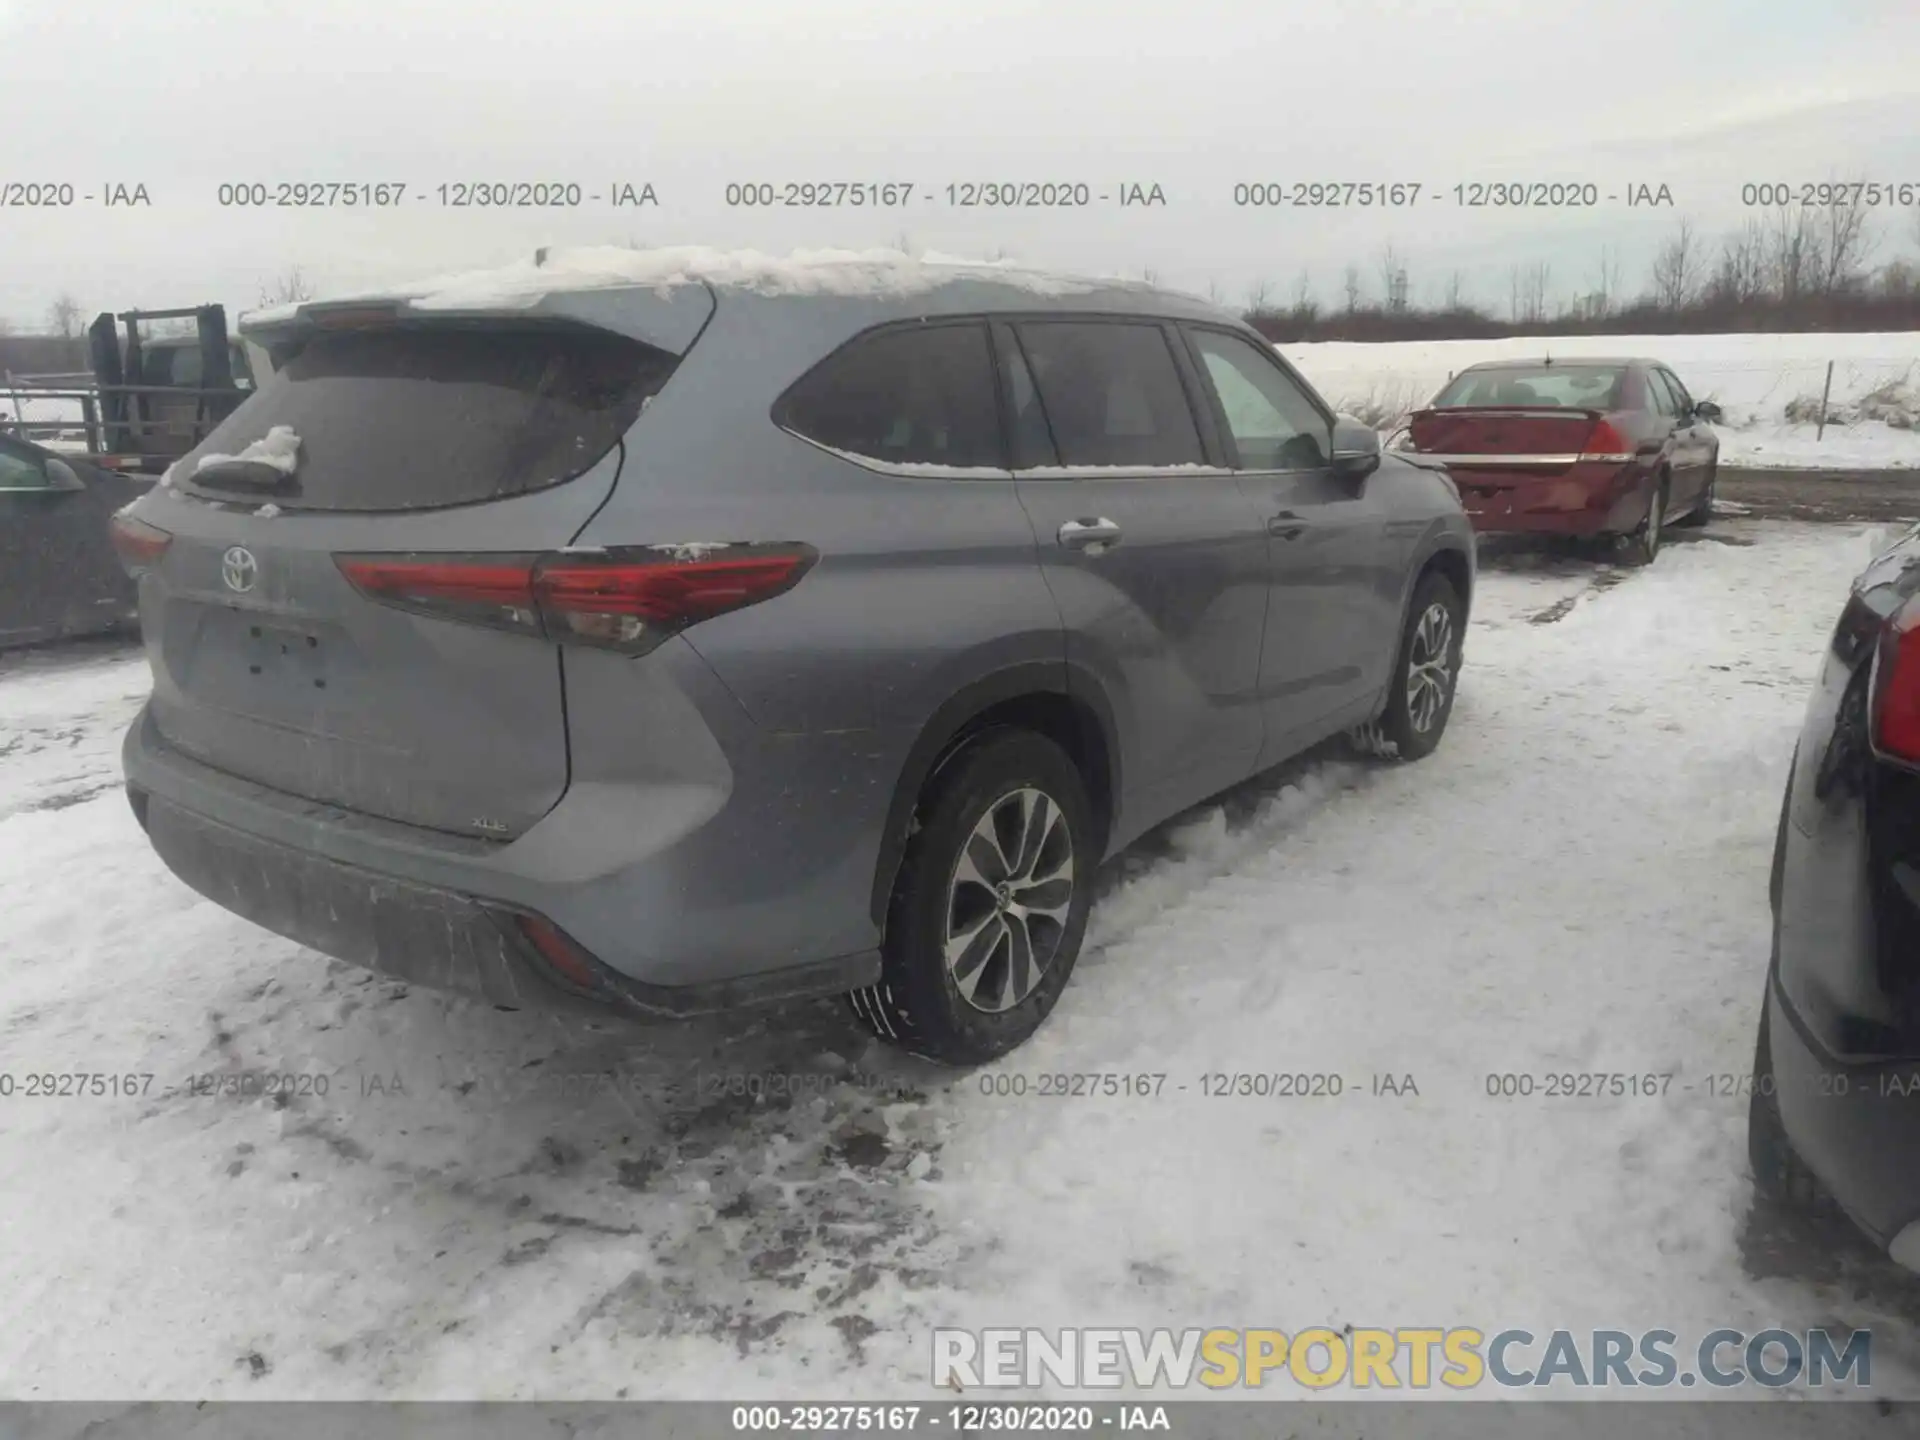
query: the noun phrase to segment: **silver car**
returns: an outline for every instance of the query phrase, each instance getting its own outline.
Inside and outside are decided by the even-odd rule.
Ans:
[[[1025,1041],[1055,1005],[1079,951],[1098,865],[1154,825],[1328,738],[1351,730],[1406,759],[1430,753],[1448,724],[1474,576],[1472,533],[1445,471],[1382,451],[1373,430],[1337,417],[1252,329],[1205,302],[1137,285],[867,257],[771,266],[565,251],[492,277],[264,312],[242,326],[276,363],[255,394],[114,526],[138,596],[154,689],[124,744],[127,791],[155,850],[185,883],[247,919],[346,962],[511,1007],[590,1005],[674,1017],[759,1001],[839,994],[877,1035],[949,1064],[981,1063]]]

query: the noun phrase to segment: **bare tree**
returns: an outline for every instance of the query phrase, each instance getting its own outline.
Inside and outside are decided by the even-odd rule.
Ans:
[[[1651,275],[1653,297],[1659,309],[1671,313],[1685,309],[1697,296],[1702,282],[1703,248],[1690,220],[1682,216],[1674,232],[1655,254]]]
[[[1206,293],[1208,300],[1217,306],[1224,305],[1224,294],[1221,286],[1217,278],[1209,278]]]
[[[1509,278],[1511,318],[1520,323],[1536,323],[1546,318],[1550,271],[1550,263],[1542,261],[1529,266],[1512,265]]]
[[[1836,193],[1845,197],[1842,203],[1827,206],[1818,231],[1815,281],[1820,294],[1828,297],[1857,287],[1875,240],[1867,223],[1869,211],[1863,202],[1864,182],[1835,182],[1831,183]]]
[[[5,315],[0,315],[0,336],[10,335],[13,331],[12,323]]]
[[[1610,245],[1602,244],[1596,269],[1594,287],[1589,295],[1586,309],[1590,318],[1603,319],[1614,311],[1619,298],[1621,285],[1621,264],[1617,250]]]
[[[1321,308],[1319,299],[1314,292],[1309,272],[1303,267],[1297,278],[1292,297],[1290,312],[1296,324],[1310,325],[1318,320]]]
[[[296,303],[314,298],[314,292],[301,267],[294,265],[285,270],[269,284],[262,287],[258,303],[264,306]]]
[[[1778,206],[1765,229],[1764,273],[1767,286],[1776,297],[1785,302],[1796,300],[1816,285],[1820,247],[1816,213],[1810,206]]]
[[[1390,241],[1384,248],[1380,260],[1380,272],[1382,280],[1382,290],[1387,310],[1393,313],[1405,312],[1408,304],[1408,277],[1405,263]]]
[[[1247,312],[1251,314],[1263,313],[1268,309],[1271,291],[1270,283],[1262,278],[1249,286],[1247,301]]]
[[[1885,265],[1878,278],[1878,285],[1881,293],[1889,298],[1904,299],[1920,295],[1920,268],[1905,259],[1897,259]]]
[[[1457,313],[1464,309],[1466,304],[1465,298],[1464,279],[1461,271],[1457,268],[1449,273],[1444,294],[1444,307],[1448,312]]]
[[[1155,267],[1143,267],[1141,274],[1142,281],[1149,286],[1159,286],[1159,272]]]
[[[1360,292],[1359,272],[1357,266],[1350,264],[1344,269],[1342,286],[1346,312],[1350,315],[1354,313],[1358,307]]]
[[[1768,278],[1767,253],[1768,247],[1767,236],[1758,220],[1750,219],[1742,227],[1724,238],[1714,273],[1706,288],[1713,299],[1721,303],[1749,303],[1761,297],[1766,291]]]
[[[63,292],[53,302],[48,311],[48,328],[51,333],[70,339],[78,335],[83,314],[81,303],[69,292]]]

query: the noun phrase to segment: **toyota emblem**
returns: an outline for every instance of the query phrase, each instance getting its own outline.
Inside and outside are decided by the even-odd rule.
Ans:
[[[245,593],[254,589],[258,576],[258,564],[254,555],[246,547],[234,546],[225,551],[222,561],[222,577],[228,589],[238,593]]]

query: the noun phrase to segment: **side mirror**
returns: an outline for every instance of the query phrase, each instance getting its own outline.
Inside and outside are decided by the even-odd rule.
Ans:
[[[1723,410],[1716,402],[1703,400],[1696,403],[1694,407],[1695,415],[1711,424],[1721,422],[1723,418]]]
[[[1380,466],[1382,452],[1379,434],[1373,426],[1350,416],[1343,415],[1336,417],[1332,433],[1331,469],[1335,475],[1352,479],[1362,479]]]

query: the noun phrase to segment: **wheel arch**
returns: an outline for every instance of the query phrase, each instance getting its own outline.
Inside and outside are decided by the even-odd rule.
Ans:
[[[1431,552],[1416,571],[1408,587],[1406,604],[1410,605],[1413,594],[1422,579],[1429,573],[1440,573],[1451,583],[1461,598],[1464,610],[1470,614],[1474,587],[1474,566],[1463,548],[1455,545],[1442,545]]]
[[[980,733],[997,728],[1021,728],[1043,735],[1059,744],[1081,772],[1100,832],[1098,848],[1103,852],[1113,824],[1121,783],[1121,760],[1116,727],[1110,706],[1092,679],[1057,661],[1032,661],[1013,665],[971,682],[934,710],[911,746],[895,783],[884,824],[870,900],[870,916],[882,928],[913,820],[929,781]]]
[[[1400,604],[1400,619],[1393,636],[1396,657],[1410,618],[1414,596],[1422,580],[1430,573],[1438,572],[1445,576],[1460,595],[1463,607],[1462,624],[1470,617],[1477,566],[1467,547],[1472,540],[1445,531],[1435,534],[1417,553],[1418,559],[1407,567]]]

